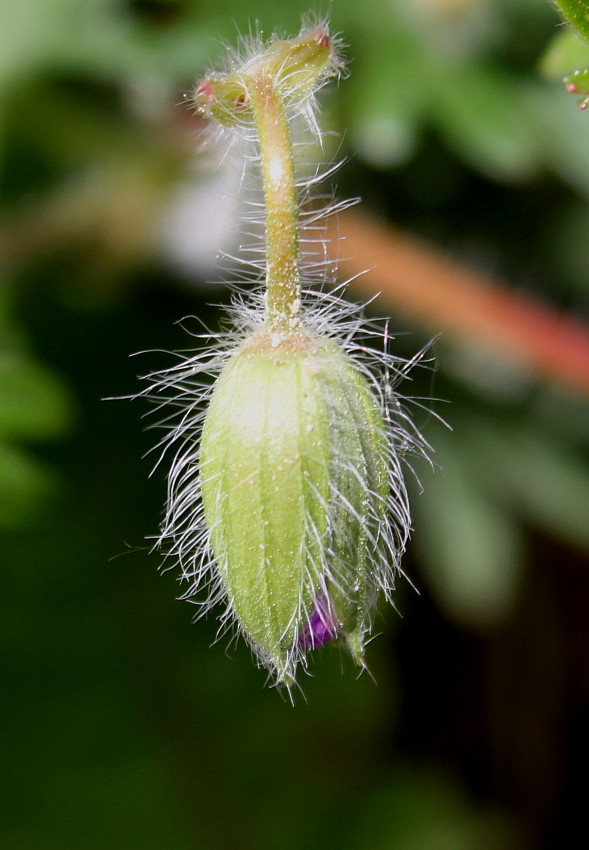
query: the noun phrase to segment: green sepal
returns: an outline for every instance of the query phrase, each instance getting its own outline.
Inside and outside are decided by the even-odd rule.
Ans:
[[[208,78],[202,81],[196,89],[194,95],[194,102],[198,109],[207,117],[215,120],[224,125],[237,125],[251,120],[253,114],[249,100],[249,95],[242,76],[235,73],[219,78]]]
[[[347,357],[338,370],[334,370],[325,376],[324,390],[331,408],[331,434],[333,445],[341,448],[332,456],[331,481],[332,492],[337,493],[332,514],[330,547],[333,553],[331,570],[337,578],[330,589],[330,597],[340,626],[355,660],[359,663],[363,653],[363,640],[370,600],[372,554],[370,548],[374,550],[379,525],[386,513],[389,486],[386,437],[381,410],[365,378],[352,361]]]
[[[574,94],[581,95],[578,104],[579,108],[583,110],[589,108],[589,68],[578,70],[564,78],[565,86],[568,92]]]
[[[321,543],[327,528],[326,504],[329,486],[329,427],[327,409],[317,386],[315,358],[304,351],[283,351],[245,346],[229,361],[215,388],[203,431],[200,462],[204,508],[217,565],[226,588],[231,607],[249,639],[275,667],[281,677],[287,672],[289,655],[300,627],[301,611],[310,609],[316,594],[321,572]]]

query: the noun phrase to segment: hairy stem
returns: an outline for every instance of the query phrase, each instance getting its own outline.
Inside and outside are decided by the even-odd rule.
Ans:
[[[265,207],[266,269],[266,323],[269,330],[279,333],[291,333],[300,329],[300,291],[298,215],[293,155],[289,124],[281,98],[273,79],[267,74],[258,74],[248,81],[247,88],[259,138]]]

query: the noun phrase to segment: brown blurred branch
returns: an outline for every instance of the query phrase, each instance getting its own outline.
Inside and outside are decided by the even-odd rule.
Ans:
[[[583,395],[589,395],[589,326],[578,319],[512,290],[501,282],[444,257],[441,252],[386,224],[351,210],[329,221],[327,234],[332,255],[347,278],[356,276],[352,287],[368,298],[381,291],[381,304],[429,330],[487,349],[499,358],[507,358],[540,378],[556,381]],[[0,236],[0,266],[10,273],[56,249],[83,243],[90,238],[94,246],[100,245],[100,256],[131,266],[153,251],[154,233],[158,226],[162,200],[167,197],[170,181],[151,177],[148,169],[117,168],[108,176],[100,171],[85,174],[5,221]]]
[[[524,295],[512,291],[503,283],[449,260],[441,253],[414,238],[376,220],[349,210],[328,225],[332,254],[346,277],[360,276],[353,281],[354,290],[368,296],[381,291],[381,303],[434,332],[440,331],[450,336],[478,346],[483,345],[500,357],[508,358],[541,377],[558,381],[578,392],[589,395],[589,326],[573,316],[567,315]]]

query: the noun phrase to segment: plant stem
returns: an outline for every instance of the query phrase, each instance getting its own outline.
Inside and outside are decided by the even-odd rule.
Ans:
[[[290,333],[300,330],[300,292],[298,216],[293,153],[289,124],[281,98],[271,76],[261,73],[248,79],[247,88],[257,127],[260,148],[265,208],[266,268],[266,325],[271,332]]]

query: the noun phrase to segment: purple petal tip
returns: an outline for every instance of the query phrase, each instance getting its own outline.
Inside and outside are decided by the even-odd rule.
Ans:
[[[338,635],[338,629],[334,614],[328,599],[324,593],[320,593],[315,600],[309,621],[305,625],[298,638],[299,646],[305,650],[310,650],[318,648],[324,645]]]

